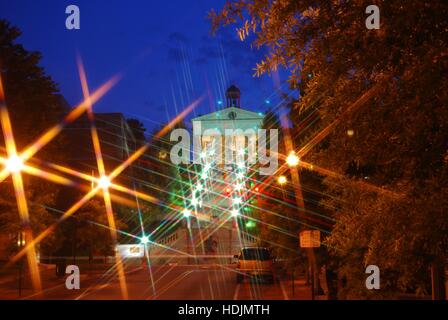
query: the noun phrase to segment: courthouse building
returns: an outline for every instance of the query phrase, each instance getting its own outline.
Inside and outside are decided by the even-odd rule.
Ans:
[[[264,114],[251,111],[241,108],[240,91],[237,87],[232,85],[226,92],[226,104],[225,108],[192,119],[193,129],[193,138],[200,142],[201,150],[195,150],[201,164],[194,167],[196,171],[192,174],[191,185],[191,193],[186,197],[185,204],[187,215],[181,228],[162,238],[158,242],[167,247],[151,246],[150,254],[155,261],[162,257],[164,261],[188,262],[215,261],[229,262],[231,257],[239,252],[242,246],[253,245],[256,240],[246,229],[248,217],[254,211],[251,203],[256,196],[255,188],[257,173],[253,168],[253,163],[249,159],[256,154],[257,132],[263,122]],[[188,254],[182,258],[181,252]],[[191,258],[196,255],[197,259]]]

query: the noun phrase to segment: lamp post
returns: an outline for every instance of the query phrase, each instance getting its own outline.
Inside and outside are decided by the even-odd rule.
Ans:
[[[21,258],[20,261],[19,265],[19,269],[18,286],[19,296],[20,298],[22,294],[22,290],[23,266],[23,258]],[[21,232],[18,232],[17,243],[18,251],[19,251],[24,247],[26,243],[25,238],[25,234],[23,231],[19,231]]]
[[[298,170],[298,166],[300,162],[300,159],[292,148],[293,146],[291,140],[286,140],[289,149],[291,150],[285,160],[286,163],[290,169],[291,177],[295,195],[296,200],[296,204],[298,208],[304,208],[304,204],[303,195],[300,185],[300,178]],[[316,274],[315,276],[316,271],[317,271],[315,267],[316,263],[315,253],[313,248],[306,248],[309,263],[309,267],[311,275],[311,299],[314,300],[315,298]],[[305,220],[305,214],[299,211],[299,218]]]

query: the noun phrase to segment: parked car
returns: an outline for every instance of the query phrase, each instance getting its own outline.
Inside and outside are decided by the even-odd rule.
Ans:
[[[262,247],[246,247],[242,248],[239,254],[234,256],[235,259],[237,259],[237,263],[236,272],[237,272],[236,279],[237,283],[243,282],[246,277],[255,278],[260,278],[265,279],[272,283],[274,280],[274,269],[273,258],[268,248]]]

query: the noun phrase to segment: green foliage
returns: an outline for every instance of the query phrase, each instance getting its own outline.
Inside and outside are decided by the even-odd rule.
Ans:
[[[50,204],[54,202],[55,191],[50,184],[39,181],[35,178],[25,178],[26,190],[26,196],[28,200],[28,207],[30,214],[30,224],[34,234],[39,233],[54,222],[55,218],[51,211],[47,210],[45,204]],[[6,235],[16,235],[22,230],[19,212],[18,213],[16,199],[14,191],[12,187],[12,181],[7,180],[0,184],[0,233]],[[60,244],[55,234],[51,234],[39,245],[44,249],[51,248],[56,250]],[[17,250],[15,241],[4,243],[7,247],[6,251],[12,254]]]

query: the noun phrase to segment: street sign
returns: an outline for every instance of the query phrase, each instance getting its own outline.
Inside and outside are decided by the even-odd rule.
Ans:
[[[320,236],[320,231],[318,230],[306,230],[300,232],[300,247],[305,248],[313,248],[320,247],[321,243]]]

